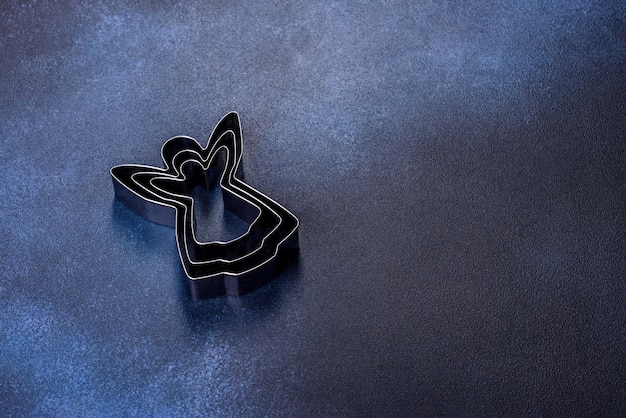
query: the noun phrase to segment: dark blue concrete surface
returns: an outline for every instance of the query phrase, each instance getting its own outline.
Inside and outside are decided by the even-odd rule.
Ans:
[[[131,6],[122,2],[8,1],[0,6],[0,340],[0,415],[15,416],[201,416],[621,415],[626,408],[626,9],[622,1],[484,2],[261,2],[143,1]],[[299,259],[270,284],[247,296],[194,302],[187,297],[173,230],[144,221],[114,200],[109,167],[126,162],[160,165],[159,148],[168,137],[183,134],[206,139],[215,123],[230,109],[240,112],[244,132],[246,181],[290,208],[301,220]],[[203,234],[230,234],[238,228],[228,216],[202,206],[211,222]]]

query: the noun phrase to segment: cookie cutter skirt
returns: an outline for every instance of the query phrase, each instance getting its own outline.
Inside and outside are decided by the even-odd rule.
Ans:
[[[226,294],[237,295],[249,292],[263,285],[275,276],[286,259],[298,249],[298,219],[281,205],[244,182],[241,162],[243,146],[239,116],[235,111],[224,116],[214,129],[205,149],[194,138],[179,136],[170,139],[162,146],[161,153],[166,168],[138,165],[119,165],[111,169],[115,195],[118,199],[137,214],[150,221],[175,228],[179,253],[192,299],[199,299]],[[248,230],[238,238],[228,241],[199,242],[194,231],[194,201],[190,191],[199,186],[210,189],[219,182],[225,207],[250,225]]]

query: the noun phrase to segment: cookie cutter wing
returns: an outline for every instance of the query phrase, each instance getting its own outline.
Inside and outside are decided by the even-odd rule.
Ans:
[[[284,259],[298,248],[298,219],[284,207],[244,182],[242,164],[243,143],[239,115],[235,112],[230,112],[221,119],[211,134],[207,147],[203,148],[194,138],[179,136],[170,139],[162,146],[161,153],[165,165],[165,169],[143,165],[119,165],[111,169],[115,195],[122,203],[147,220],[175,228],[179,253],[191,296],[194,300],[224,294],[237,295],[249,292],[264,284],[276,275]],[[250,225],[246,233],[235,239],[225,242],[217,241],[199,242],[194,231],[193,207],[194,201],[190,194],[191,190],[199,185],[211,189],[218,181],[220,185],[225,207]]]

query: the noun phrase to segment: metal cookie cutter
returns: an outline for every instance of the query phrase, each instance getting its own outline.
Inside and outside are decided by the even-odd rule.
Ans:
[[[239,115],[235,112],[230,112],[221,119],[211,134],[207,147],[203,148],[195,139],[185,136],[172,137],[162,146],[161,153],[166,168],[138,165],[121,165],[110,168],[116,197],[129,208],[147,220],[175,228],[178,248],[191,296],[195,300],[224,294],[237,295],[254,290],[274,277],[285,257],[298,249],[298,219],[280,204],[243,182],[243,170],[241,164],[243,145]],[[210,190],[218,181],[222,189],[224,207],[249,224],[248,232],[230,241],[199,242],[194,231],[194,200],[190,193],[195,187],[202,186]]]

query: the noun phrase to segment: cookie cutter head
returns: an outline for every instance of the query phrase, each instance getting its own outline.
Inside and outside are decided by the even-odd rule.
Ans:
[[[221,295],[237,295],[247,293],[263,285],[276,275],[286,258],[298,250],[298,234],[299,220],[283,206],[244,182],[242,163],[243,144],[239,115],[235,112],[230,112],[221,119],[214,129],[206,147],[202,147],[195,139],[185,136],[176,136],[165,142],[161,149],[161,155],[166,168],[129,164],[116,166],[110,169],[116,198],[137,214],[150,221],[175,228],[178,250],[190,293],[194,300]],[[209,190],[219,182],[225,207],[250,225],[243,235],[229,241],[200,242],[197,238],[194,228],[194,199],[191,193],[194,188],[200,186]]]

